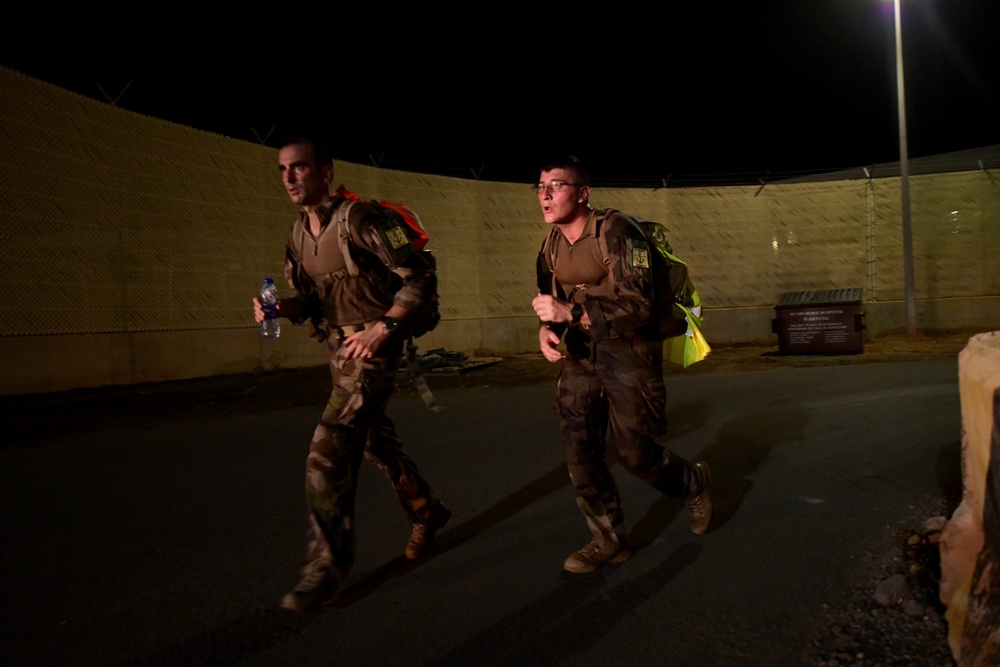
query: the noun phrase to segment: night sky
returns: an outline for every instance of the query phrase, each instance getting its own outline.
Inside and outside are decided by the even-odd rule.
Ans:
[[[484,5],[473,14],[394,14],[391,26],[374,12],[363,16],[330,12],[342,26],[303,36],[281,26],[299,20],[315,26],[330,18],[260,17],[256,31],[171,33],[170,41],[147,39],[141,34],[78,34],[63,43],[71,57],[45,58],[36,50],[11,52],[1,61],[8,67],[100,100],[113,99],[123,108],[245,140],[273,145],[285,133],[310,132],[332,147],[337,158],[386,167],[485,179],[531,181],[542,158],[569,151],[587,161],[596,184],[747,182],[896,161],[899,157],[892,2],[881,0],[759,0],[734,6],[701,2],[698,9],[665,8],[653,14],[610,9],[589,13],[573,4],[546,4],[493,16]],[[995,0],[902,0],[908,147],[912,158],[1000,143],[1000,3]],[[259,28],[275,24],[273,35]]]

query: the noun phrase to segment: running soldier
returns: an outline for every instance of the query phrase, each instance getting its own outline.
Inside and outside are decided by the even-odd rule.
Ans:
[[[564,570],[576,573],[590,573],[606,563],[622,563],[631,558],[617,484],[605,460],[606,430],[624,468],[666,495],[683,499],[693,533],[702,534],[708,529],[712,515],[709,467],[703,462],[691,462],[674,454],[658,441],[666,431],[662,341],[651,330],[652,285],[648,245],[641,231],[620,214],[605,219],[609,262],[606,266],[597,242],[597,213],[589,204],[589,175],[581,160],[567,155],[543,166],[535,186],[545,223],[558,226],[555,277],[541,251],[536,262],[539,293],[531,303],[541,322],[538,344],[547,361],[562,364],[557,386],[557,401],[568,471],[580,507],[592,533],[592,541],[565,559]],[[614,291],[607,289],[608,272],[614,271]],[[556,347],[564,341],[566,354]]]
[[[295,323],[307,325],[312,337],[327,344],[333,383],[332,391],[312,438],[306,463],[306,495],[312,533],[300,582],[281,600],[281,607],[304,613],[315,612],[334,602],[354,560],[354,510],[357,478],[362,457],[375,465],[390,481],[413,528],[405,553],[407,559],[419,559],[431,546],[436,532],[449,520],[451,513],[436,497],[403,448],[392,422],[384,413],[394,389],[405,337],[407,317],[436,292],[436,273],[412,245],[396,241],[406,238],[396,224],[373,206],[359,203],[350,208],[348,252],[361,271],[348,272],[335,215],[345,199],[329,195],[334,172],[332,159],[317,142],[305,138],[286,141],[278,154],[279,170],[288,195],[301,210],[289,233],[284,273],[294,296],[278,300],[277,313]],[[255,318],[259,323],[265,317],[258,299],[254,299]]]

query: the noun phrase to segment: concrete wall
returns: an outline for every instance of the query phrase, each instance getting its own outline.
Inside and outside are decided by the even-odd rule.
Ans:
[[[286,234],[295,212],[276,175],[274,149],[172,124],[89,99],[0,67],[0,268],[7,287],[0,315],[0,395],[196,377],[323,363],[321,349],[292,328],[274,345],[259,341],[249,302],[263,276],[281,278]],[[591,201],[595,207],[613,207],[667,224],[674,250],[687,261],[706,308],[705,334],[712,345],[773,342],[774,306],[783,292],[862,288],[869,336],[905,327],[899,179],[889,176],[746,186],[683,188],[593,188]],[[529,303],[536,292],[534,262],[546,229],[528,184],[489,182],[401,172],[337,161],[335,179],[365,197],[406,203],[420,213],[438,261],[442,325],[419,343],[422,349],[516,353],[536,350],[536,322]],[[1000,262],[1000,188],[986,167],[973,171],[919,174],[910,178],[916,298],[919,328],[1000,327]]]
[[[964,667],[991,667],[1000,664],[1000,541],[1000,330],[974,336],[959,356],[959,382],[961,398],[963,435],[962,442],[963,499],[944,530],[940,544],[942,572],[940,596],[947,609],[946,616],[949,626],[949,644],[958,664]]]

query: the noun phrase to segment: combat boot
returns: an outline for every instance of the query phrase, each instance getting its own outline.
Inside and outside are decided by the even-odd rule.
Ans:
[[[713,510],[713,505],[710,491],[711,483],[711,475],[708,465],[700,460],[692,464],[699,474],[698,491],[687,497],[684,501],[692,532],[696,534],[705,534],[711,522]]]
[[[576,573],[591,573],[606,563],[622,563],[630,559],[633,555],[631,549],[623,542],[603,547],[595,539],[579,550],[571,554],[564,562],[564,569],[569,572]]]
[[[414,523],[411,535],[405,550],[405,557],[410,560],[417,560],[426,554],[432,546],[437,531],[445,525],[451,516],[451,512],[443,503],[437,502],[426,523]]]
[[[281,600],[280,607],[303,614],[314,614],[333,604],[340,591],[338,581],[324,569],[312,567],[307,567],[300,582],[288,593]]]

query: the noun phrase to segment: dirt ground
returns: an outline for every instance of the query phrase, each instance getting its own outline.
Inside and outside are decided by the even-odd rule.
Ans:
[[[715,346],[707,358],[686,368],[670,363],[664,364],[665,375],[680,374],[720,373],[799,367],[955,359],[973,335],[982,332],[978,328],[961,330],[919,331],[911,337],[904,332],[885,335],[863,342],[863,352],[856,354],[835,354],[815,355],[779,354],[778,346],[750,345]],[[558,365],[547,362],[539,352],[495,358],[487,352],[467,358],[467,368],[451,368],[443,366],[424,373],[431,389],[457,387],[461,388],[511,386],[540,382],[554,382],[558,371]],[[416,394],[409,375],[402,374],[399,384],[399,394]]]
[[[0,408],[10,446],[31,446],[53,436],[66,435],[113,424],[150,424],[162,421],[247,413],[255,411],[324,404],[330,392],[330,377],[326,364],[313,367],[155,383],[76,390],[52,394],[0,397]],[[666,363],[665,374],[721,373],[794,367],[954,359],[978,330],[960,330],[919,332],[912,337],[903,332],[865,340],[861,354],[783,355],[773,346],[748,345],[716,346],[705,360],[686,368]],[[445,362],[424,372],[431,390],[450,388],[506,387],[554,381],[559,367],[548,362],[537,352],[498,357],[486,351],[464,357],[445,350],[419,350],[417,358],[426,362],[435,351]],[[411,378],[406,372],[399,373],[398,395],[418,395]]]
[[[973,335],[982,332],[978,329],[918,332],[911,337],[904,332],[885,335],[863,342],[863,352],[856,354],[834,354],[814,355],[780,354],[777,346],[747,345],[715,346],[707,358],[686,368],[670,363],[665,363],[664,374],[720,373],[781,368],[924,360],[939,360],[955,358]],[[431,387],[508,386],[555,379],[559,366],[548,362],[537,352],[499,358],[490,356],[488,352],[471,358],[469,370],[442,368],[440,373],[433,370],[425,374]],[[474,368],[476,358],[500,359],[497,363],[481,368]],[[400,391],[412,391],[412,384],[405,381],[400,383]]]

